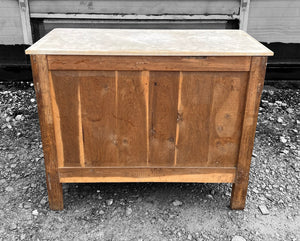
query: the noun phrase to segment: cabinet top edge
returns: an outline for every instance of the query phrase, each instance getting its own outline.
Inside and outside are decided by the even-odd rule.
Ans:
[[[59,29],[54,29],[27,49],[24,53],[32,55],[40,54],[51,55],[101,55],[124,56],[272,56],[273,52],[242,30],[174,30],[160,29],[158,30],[148,29]]]

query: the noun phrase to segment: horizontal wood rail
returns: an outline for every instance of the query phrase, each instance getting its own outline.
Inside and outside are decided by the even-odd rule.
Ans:
[[[207,57],[199,56],[194,57],[178,56],[169,57],[159,56],[82,56],[64,55],[60,56],[54,55],[48,55],[48,66],[49,70],[133,70],[138,71],[142,70],[173,71],[249,71],[250,67],[251,57],[245,56],[247,57],[217,57],[211,56]]]
[[[58,169],[59,175],[59,179],[61,183],[82,183],[105,182],[184,182],[207,183],[234,183],[235,179],[236,168],[198,168],[193,167],[189,168],[167,168],[163,167],[149,168],[129,168],[93,167],[89,168],[63,167]]]

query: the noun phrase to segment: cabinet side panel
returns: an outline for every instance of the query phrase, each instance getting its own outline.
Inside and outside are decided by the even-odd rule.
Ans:
[[[177,111],[178,99],[178,92],[180,73],[178,72],[158,72],[154,71],[150,72],[149,93],[150,111],[149,116],[150,120],[149,131],[149,140],[150,150],[149,165],[152,166],[154,165],[159,166],[173,166],[174,164],[175,147]]]
[[[63,146],[58,149],[62,149],[63,155],[63,166],[81,166],[80,157],[80,131],[79,121],[80,115],[80,107],[79,103],[80,99],[79,86],[79,72],[75,71],[51,71],[52,84],[53,88],[53,97],[52,95],[53,103],[53,109],[57,110],[54,114],[55,122],[59,127],[60,131],[58,133],[56,130],[56,135],[60,134],[60,137],[55,137],[61,139],[60,144]]]
[[[63,210],[63,195],[62,186],[59,180],[58,168],[57,151],[56,146],[54,125],[53,116],[53,112],[51,103],[52,101],[50,93],[49,72],[47,66],[47,60],[46,56],[42,55],[35,56],[31,56],[31,60],[33,76],[35,90],[37,99],[39,116],[39,121],[40,125],[44,156],[45,164],[46,179],[48,192],[49,207],[54,210]]]
[[[91,166],[112,166],[119,165],[118,158],[117,146],[115,129],[116,121],[117,121],[115,112],[116,102],[115,71],[80,71],[80,87],[81,105],[82,127],[82,134],[84,154],[84,163],[86,167]]]
[[[236,177],[235,182],[233,186],[231,198],[231,209],[244,209],[245,204],[246,200],[249,175],[252,153],[254,143],[257,120],[259,108],[260,100],[264,82],[266,66],[267,62],[267,57],[252,57],[251,69],[249,77],[246,97],[245,101],[246,103],[244,113],[243,123],[241,127],[242,131],[240,142],[239,157],[237,165]]]

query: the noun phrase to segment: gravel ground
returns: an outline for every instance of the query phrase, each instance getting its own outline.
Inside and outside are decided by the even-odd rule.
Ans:
[[[97,184],[63,184],[65,209],[60,212],[49,210],[48,206],[43,157],[35,96],[32,83],[0,83],[0,240],[139,240],[232,240],[237,241],[248,240],[300,240],[300,100],[299,89],[277,88],[265,86],[263,93],[259,116],[248,191],[247,203],[244,211],[233,211],[229,209],[231,184],[169,184],[165,183]]]

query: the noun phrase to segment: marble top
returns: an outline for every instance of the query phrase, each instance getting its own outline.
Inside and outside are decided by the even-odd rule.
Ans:
[[[68,55],[118,55],[163,56],[272,56],[273,52],[260,43],[245,32],[241,30],[155,30],[151,29],[147,30],[135,29],[55,29],[42,38],[26,50],[26,54]]]

